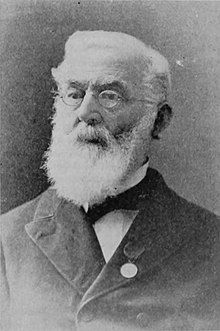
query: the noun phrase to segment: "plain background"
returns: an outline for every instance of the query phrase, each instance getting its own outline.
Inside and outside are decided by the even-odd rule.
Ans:
[[[98,29],[120,31],[133,35],[160,51],[170,62],[172,74],[172,97],[171,102],[174,112],[174,117],[172,123],[160,140],[153,144],[151,159],[151,165],[160,171],[168,184],[184,197],[219,214],[220,212],[217,187],[219,168],[220,117],[219,112],[220,97],[219,88],[220,66],[219,46],[220,16],[220,2],[216,1],[103,1],[33,0],[19,1],[3,0],[1,4],[1,70],[2,74],[1,119],[1,162],[2,166],[1,193],[2,213],[36,196],[47,187],[46,177],[40,169],[42,162],[42,154],[49,144],[51,130],[49,119],[53,102],[51,93],[52,83],[50,70],[62,60],[65,41],[75,30],[94,30]]]

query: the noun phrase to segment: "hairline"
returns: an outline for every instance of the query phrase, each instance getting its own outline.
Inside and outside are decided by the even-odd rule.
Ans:
[[[74,47],[73,46],[77,44],[81,46],[76,51],[84,51],[88,49],[100,47],[100,49],[114,49],[116,44],[116,40],[122,40],[126,46],[125,47],[122,52],[126,56],[133,55],[134,58],[141,58],[150,64],[143,70],[143,74],[142,81],[143,87],[149,87],[151,82],[156,78],[158,81],[162,78],[167,80],[166,86],[166,90],[170,90],[170,78],[169,65],[165,57],[155,50],[140,40],[132,36],[119,32],[91,31],[77,31],[69,37],[66,43],[65,48],[65,54],[64,59],[59,66],[55,70],[57,72],[68,63],[69,58]],[[130,49],[130,44],[125,42],[123,38],[127,39],[129,41],[134,41],[137,48],[131,47]],[[106,44],[105,36],[110,36],[110,45]],[[59,84],[59,80],[58,75],[54,75],[54,71],[52,72],[53,76]],[[157,71],[158,67],[165,69],[161,71]],[[90,41],[89,36],[92,36]],[[168,93],[166,92],[165,98]]]

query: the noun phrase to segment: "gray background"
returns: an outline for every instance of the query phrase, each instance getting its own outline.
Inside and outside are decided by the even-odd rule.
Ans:
[[[219,106],[219,85],[220,69],[219,60],[220,2],[208,1],[162,1],[85,1],[51,0],[39,1],[35,0],[17,1],[6,1],[1,2],[1,70],[3,77],[1,104],[2,108],[1,131],[1,150],[2,178],[1,183],[2,213],[34,197],[47,187],[46,177],[40,169],[43,150],[47,148],[50,137],[50,125],[49,118],[52,106],[50,69],[62,60],[64,44],[68,36],[76,30],[97,29],[120,31],[134,35],[157,49],[168,58],[171,65],[173,92],[171,100],[175,116],[171,125],[159,142],[154,142],[152,150],[151,165],[160,170],[169,185],[186,198],[213,211],[219,213],[217,189],[219,158],[220,125]]]

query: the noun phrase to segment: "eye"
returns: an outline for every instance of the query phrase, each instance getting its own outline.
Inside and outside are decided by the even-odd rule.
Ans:
[[[117,100],[121,99],[121,97],[117,92],[109,90],[105,90],[107,91],[102,91],[104,92],[100,93],[100,98],[103,99],[109,100],[112,101],[119,101]]]
[[[75,107],[79,107],[78,106],[82,101],[85,95],[85,91],[81,89],[76,88],[72,88],[72,89],[67,91],[66,95],[62,97],[64,103],[67,105]]]
[[[100,104],[106,108],[112,108],[116,106],[122,99],[121,95],[118,93],[114,91],[110,90],[108,90],[101,92],[99,95],[99,100]]]
[[[85,92],[84,91],[80,89],[74,88],[67,92],[66,97],[66,98],[71,99],[83,99],[85,95]]]

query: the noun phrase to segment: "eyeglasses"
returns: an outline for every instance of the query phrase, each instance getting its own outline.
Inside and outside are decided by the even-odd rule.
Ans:
[[[133,98],[129,100],[124,99],[118,92],[111,90],[105,90],[101,92],[100,92],[96,97],[100,105],[107,109],[111,110],[112,109],[119,105],[121,102],[126,101],[130,102],[134,101],[138,101],[147,102],[152,105],[155,104],[156,100],[150,98],[148,99],[137,99]],[[82,90],[74,89],[72,90],[67,92],[65,95],[61,96],[62,101],[67,105],[72,107],[73,109],[77,109],[83,101],[84,98],[86,94],[86,92]]]

